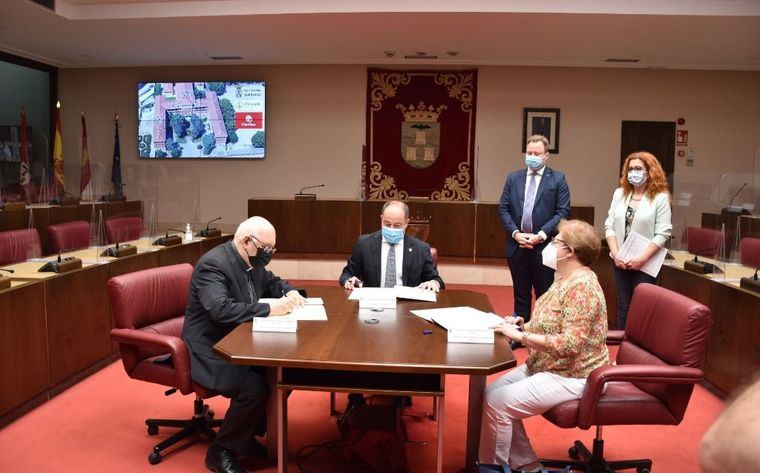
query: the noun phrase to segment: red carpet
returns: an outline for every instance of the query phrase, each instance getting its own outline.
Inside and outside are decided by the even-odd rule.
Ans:
[[[118,361],[88,378],[0,431],[0,472],[54,472],[81,471],[134,472],[138,471],[170,473],[207,471],[202,463],[207,445],[199,442],[168,453],[160,465],[148,465],[147,458],[154,443],[163,438],[171,429],[163,430],[155,437],[148,436],[144,424],[146,417],[187,418],[192,412],[192,398],[178,395],[164,397],[162,387],[128,379]],[[700,438],[723,408],[723,402],[698,386],[693,395],[683,423],[679,426],[622,426],[605,428],[606,452],[609,459],[648,457],[653,459],[656,472],[699,472],[698,449]],[[289,471],[298,471],[292,458],[302,445],[324,442],[339,437],[334,419],[328,416],[329,398],[328,393],[294,392],[289,401],[289,448],[291,455]],[[466,376],[448,376],[445,410],[445,444],[444,471],[456,472],[464,465],[464,425],[467,387]],[[540,456],[566,459],[568,448],[576,438],[590,444],[594,431],[561,430],[539,417],[527,420],[526,427]],[[427,445],[409,445],[407,451],[413,472],[434,471],[436,425],[431,421],[406,419],[413,440],[428,440]],[[497,313],[503,314],[511,311],[512,301],[511,287],[452,286],[452,288],[477,290],[488,294]],[[341,460],[328,452],[320,452],[305,463],[312,473],[344,471]],[[252,471],[275,472],[274,464],[262,461],[245,464]],[[223,416],[228,400],[218,397],[208,400],[218,416]],[[415,409],[430,408],[429,398],[415,398]],[[525,350],[517,350],[519,362],[524,361]],[[339,408],[345,403],[345,397],[339,395]]]

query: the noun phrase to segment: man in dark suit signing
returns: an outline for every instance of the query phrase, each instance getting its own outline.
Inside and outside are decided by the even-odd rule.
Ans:
[[[407,205],[400,201],[389,201],[384,204],[381,215],[381,230],[373,233],[360,236],[339,279],[339,284],[348,289],[359,287],[393,287],[397,285],[419,287],[437,292],[444,287],[444,283],[433,263],[429,244],[405,234],[409,221],[409,210]]]
[[[255,440],[254,435],[262,435],[265,431],[265,407],[269,392],[262,368],[231,364],[215,355],[211,348],[239,324],[260,317],[285,315],[304,302],[303,298],[286,282],[265,269],[275,251],[276,234],[273,226],[263,217],[253,217],[240,224],[232,241],[215,247],[200,258],[193,273],[183,330],[183,337],[190,351],[191,363],[191,378],[197,383],[231,399],[229,408],[214,442],[207,451],[206,466],[217,473],[245,473],[235,458],[239,455],[259,455],[266,452]],[[278,299],[270,304],[257,302],[264,297]]]
[[[531,290],[535,290],[536,299],[547,291],[554,279],[554,269],[545,266],[542,261],[542,253],[549,239],[557,234],[556,227],[560,220],[568,218],[570,213],[570,193],[564,174],[545,166],[549,156],[548,150],[549,144],[547,139],[540,135],[533,135],[527,140],[525,159],[526,168],[509,174],[504,186],[498,209],[503,225],[507,232],[507,258],[513,282],[515,314],[523,317],[526,322],[531,318]]]

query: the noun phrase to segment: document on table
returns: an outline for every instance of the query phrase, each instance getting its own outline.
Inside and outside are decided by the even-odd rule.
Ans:
[[[282,317],[293,318],[300,321],[322,321],[327,320],[327,315],[321,298],[307,298],[305,305],[294,309],[291,313]],[[257,302],[270,304],[278,300],[274,298],[261,298]]]
[[[397,286],[394,287],[394,291],[397,298],[402,299],[415,300],[431,302],[436,302],[437,296],[435,292],[430,290],[424,289],[417,287]]]
[[[395,297],[395,289],[393,288],[361,287],[363,288],[355,288],[351,293],[348,298],[348,300],[360,300],[363,298],[384,299],[385,298]]]
[[[639,255],[644,251],[651,242],[649,239],[635,232],[631,232],[628,237],[624,242],[619,251],[619,255],[621,259],[626,260]],[[643,264],[640,270],[641,271],[653,277],[657,277],[663,263],[667,254],[667,249],[663,247]]]
[[[460,307],[455,307],[415,310],[410,311],[414,314],[428,321],[434,322],[449,330],[453,328],[462,329],[489,329],[502,323],[504,319],[493,313],[487,313],[468,306],[462,306]]]
[[[371,287],[355,288],[349,296],[348,300],[361,300],[362,298],[383,299],[391,298],[415,300],[434,302],[437,300],[436,292],[416,287],[396,286],[393,288],[381,288]]]

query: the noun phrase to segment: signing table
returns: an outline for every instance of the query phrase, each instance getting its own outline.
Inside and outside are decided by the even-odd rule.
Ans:
[[[399,301],[396,309],[374,312],[365,309],[359,310],[358,301],[347,301],[347,292],[337,287],[306,287],[309,297],[322,297],[328,316],[328,321],[299,321],[297,333],[252,332],[251,323],[241,324],[215,346],[215,353],[232,363],[267,367],[271,382],[277,389],[269,403],[267,443],[271,456],[277,455],[279,473],[287,470],[287,393],[291,390],[306,390],[414,395],[445,396],[445,374],[469,374],[466,458],[466,466],[472,466],[476,460],[480,429],[482,392],[486,382],[486,376],[515,366],[516,362],[505,338],[497,335],[495,345],[447,343],[445,330],[410,313],[411,310],[439,307],[469,306],[487,312],[493,310],[486,295],[469,291],[445,290],[439,293],[437,302]],[[443,402],[439,402],[438,420],[438,472],[442,471]]]

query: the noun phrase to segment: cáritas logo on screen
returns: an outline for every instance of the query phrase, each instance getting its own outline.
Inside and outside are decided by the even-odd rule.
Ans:
[[[263,129],[263,112],[235,112],[235,129]]]

